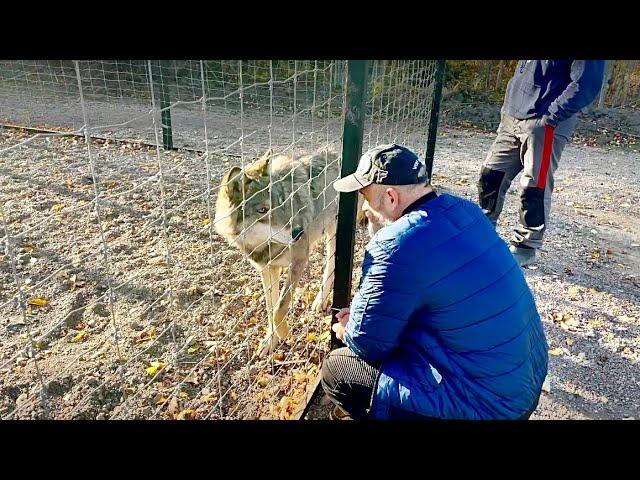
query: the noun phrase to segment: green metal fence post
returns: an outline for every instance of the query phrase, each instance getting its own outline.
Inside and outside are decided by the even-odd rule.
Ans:
[[[154,82],[160,87],[157,89],[158,95],[158,100],[161,110],[161,120],[162,128],[163,148],[166,150],[173,150],[173,144],[171,118],[170,106],[171,102],[168,84],[167,86],[163,80],[163,69],[168,69],[170,63],[164,59],[157,62]]]
[[[445,66],[445,60],[438,60],[436,65],[435,82],[431,103],[427,142],[425,158],[428,180],[431,183],[436,139],[439,117],[440,105],[442,93],[443,81]]]
[[[347,74],[345,116],[344,120],[341,177],[348,175],[355,171],[362,152],[367,84],[368,61],[358,60],[349,60],[347,64]],[[337,233],[336,238],[335,273],[332,324],[337,322],[335,315],[337,309],[348,306],[350,302],[355,235],[357,200],[357,192],[339,194],[339,199]],[[339,342],[332,330],[331,335],[331,349],[335,348]]]

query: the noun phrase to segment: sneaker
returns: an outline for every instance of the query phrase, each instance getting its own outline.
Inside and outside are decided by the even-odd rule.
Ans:
[[[511,245],[510,250],[516,260],[521,267],[532,264],[536,262],[536,250],[532,248],[524,248]]]
[[[329,416],[330,420],[352,420],[348,413],[338,406],[336,406],[330,411]]]

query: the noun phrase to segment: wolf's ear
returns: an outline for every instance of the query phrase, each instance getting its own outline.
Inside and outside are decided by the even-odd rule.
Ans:
[[[251,165],[245,169],[245,175],[251,179],[257,180],[262,176],[267,174],[270,160],[273,155],[273,149],[269,148],[258,160]]]
[[[224,177],[221,184],[221,189],[225,189],[228,197],[232,200],[242,198],[242,184],[243,178],[242,169],[234,165]]]

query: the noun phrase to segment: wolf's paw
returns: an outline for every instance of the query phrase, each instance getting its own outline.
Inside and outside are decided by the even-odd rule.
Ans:
[[[260,342],[256,351],[254,355],[261,359],[265,358],[273,353],[278,345],[280,341],[275,333],[268,333]]]
[[[313,312],[317,313],[321,313],[326,311],[330,304],[330,296],[328,295],[323,299],[322,291],[320,291],[315,298],[311,306]]]

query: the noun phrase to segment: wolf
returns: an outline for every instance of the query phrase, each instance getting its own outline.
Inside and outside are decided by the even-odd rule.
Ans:
[[[317,312],[327,310],[334,278],[338,197],[331,184],[341,175],[337,152],[328,149],[296,158],[281,154],[275,155],[271,149],[244,169],[233,166],[222,179],[216,203],[214,225],[216,232],[230,244],[243,252],[253,267],[260,272],[268,316],[268,329],[256,352],[262,358],[288,336],[289,328],[285,318],[295,289],[307,265],[313,247],[324,238],[326,258],[321,287],[312,304],[312,309]],[[280,287],[280,276],[286,268],[287,272],[282,291]]]

